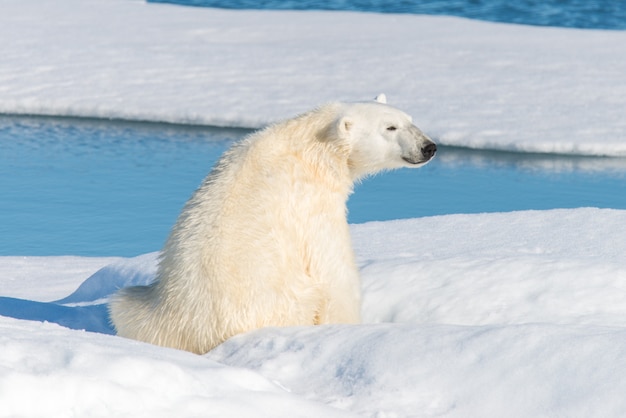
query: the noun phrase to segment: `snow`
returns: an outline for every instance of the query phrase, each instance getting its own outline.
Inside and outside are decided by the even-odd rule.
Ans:
[[[339,417],[348,415],[319,403],[312,402],[292,394],[253,371],[224,365],[189,353],[129,342],[112,336],[72,331],[47,323],[37,323],[0,318],[2,355],[0,359],[0,398],[2,406],[0,416],[11,417],[107,417],[122,416],[145,417],[201,417],[247,416],[263,417],[292,416],[296,417],[319,416]]]
[[[626,363],[623,359],[626,349],[626,331],[618,328],[597,329],[545,324],[529,324],[513,326],[466,327],[450,325],[383,324],[364,327],[335,326],[316,329],[283,330],[275,329],[235,338],[216,349],[207,357],[233,366],[246,367],[291,388],[294,392],[339,408],[346,408],[364,417],[379,416],[425,417],[432,416],[473,417],[529,417],[546,416],[581,417],[620,417],[624,411],[622,396],[626,387],[622,378]]]
[[[149,283],[153,278],[158,254],[152,253],[133,258],[99,259],[55,257],[29,258],[29,270],[41,276],[40,286],[21,290],[22,298],[0,297],[0,416],[25,417],[52,416],[273,416],[450,417],[621,416],[625,415],[626,329],[626,210],[582,208],[578,209],[445,216],[352,225],[352,234],[363,283],[363,324],[263,329],[236,336],[203,357],[111,336],[104,304],[108,295],[120,286]],[[66,262],[83,266],[106,264],[86,278],[78,270],[60,278]],[[54,295],[65,285],[65,300],[49,303],[35,302],[49,284]],[[18,276],[22,261],[19,257],[1,257],[2,271]],[[7,279],[0,275],[2,290]]]
[[[3,0],[0,4],[0,113],[64,115],[248,127],[258,127],[333,100],[367,100],[384,91],[391,103],[413,115],[418,125],[442,144],[507,150],[617,156],[626,156],[626,83],[626,31],[613,31],[534,27],[473,21],[451,17],[342,12],[284,11],[242,11],[184,7],[131,0]]]
[[[106,298],[119,287],[152,281],[158,256],[157,252],[133,258],[37,257],[0,257],[0,417],[123,416],[176,417],[410,417],[618,417],[626,415],[626,239],[626,210],[578,209],[442,216],[350,226],[363,283],[363,324],[263,329],[236,336],[203,357],[115,337],[106,313]],[[256,128],[331,100],[363,100],[385,91],[390,102],[412,114],[419,126],[443,144],[520,151],[616,156],[626,156],[626,32],[529,27],[480,22],[448,17],[329,12],[230,11],[151,4],[133,0],[2,0],[0,10],[0,113],[95,117]]]
[[[77,282],[89,276],[101,268],[113,262],[116,258],[89,258],[68,256],[58,257],[29,257],[18,256],[14,257],[3,257],[0,266],[0,274],[2,286],[1,296],[8,296],[18,298],[29,298],[39,301],[47,302],[62,298],[67,295],[67,290],[75,286]],[[40,286],[41,282],[46,282],[45,289]]]

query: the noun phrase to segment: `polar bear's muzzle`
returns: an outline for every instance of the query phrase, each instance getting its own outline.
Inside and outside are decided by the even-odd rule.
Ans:
[[[410,125],[403,133],[405,134],[399,137],[399,144],[402,151],[400,157],[411,166],[420,166],[426,164],[436,155],[437,147],[435,143],[415,125]]]
[[[408,163],[414,165],[420,164],[424,164],[429,161],[436,155],[437,147],[435,143],[429,140],[425,140],[423,145],[416,152],[412,152],[408,155],[402,156],[402,159]]]

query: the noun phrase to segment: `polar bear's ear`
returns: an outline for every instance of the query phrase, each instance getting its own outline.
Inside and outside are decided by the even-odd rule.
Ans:
[[[375,99],[375,101],[379,103],[386,104],[387,102],[386,96],[384,93],[380,93],[382,94],[377,95]]]
[[[353,119],[347,116],[341,116],[336,122],[335,127],[335,131],[336,139],[334,142],[335,148],[337,153],[347,158],[349,157],[352,147],[352,139],[354,127],[354,123]]]
[[[354,126],[353,120],[347,116],[340,116],[318,132],[315,135],[317,140],[321,142],[332,142],[344,144],[348,144],[350,143],[349,139],[352,133],[352,130]]]
[[[343,116],[345,117],[340,118],[337,126],[337,130],[341,137],[343,137],[347,136],[352,128],[353,124],[353,122],[351,118]]]

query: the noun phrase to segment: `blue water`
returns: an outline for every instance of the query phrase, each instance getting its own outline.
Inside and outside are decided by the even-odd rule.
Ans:
[[[241,136],[240,131],[161,125],[114,123],[104,121],[11,117],[0,117],[0,251],[0,255],[135,255],[159,248],[185,200],[232,140]]]
[[[41,255],[132,256],[160,249],[181,208],[221,154],[234,141],[249,132],[243,130],[90,120],[0,116],[0,255]],[[455,213],[468,213],[589,206],[626,209],[626,159],[574,157],[478,151],[441,147],[434,161],[422,168],[414,170],[405,169],[379,175],[358,185],[349,202],[349,221],[353,223]]]
[[[477,0],[337,0],[330,1],[310,0],[268,0],[264,1],[252,0],[148,0],[157,3],[172,3],[186,5],[238,9],[280,9],[303,10],[342,10],[389,13],[406,13],[457,16],[490,21],[533,25],[584,28],[609,29],[626,29],[626,1],[620,0]]]

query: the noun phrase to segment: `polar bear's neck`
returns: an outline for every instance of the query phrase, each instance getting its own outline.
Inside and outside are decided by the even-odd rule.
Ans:
[[[273,158],[286,166],[290,163],[293,169],[307,176],[319,184],[325,184],[328,190],[344,194],[346,199],[352,191],[353,181],[348,163],[349,151],[349,146],[333,136],[332,128],[336,115],[333,111],[333,105],[329,105],[304,114],[296,118],[267,128],[259,133],[257,138],[252,137],[250,141],[259,141],[254,147],[264,148],[264,152],[254,152],[249,155],[266,155],[271,153]]]

